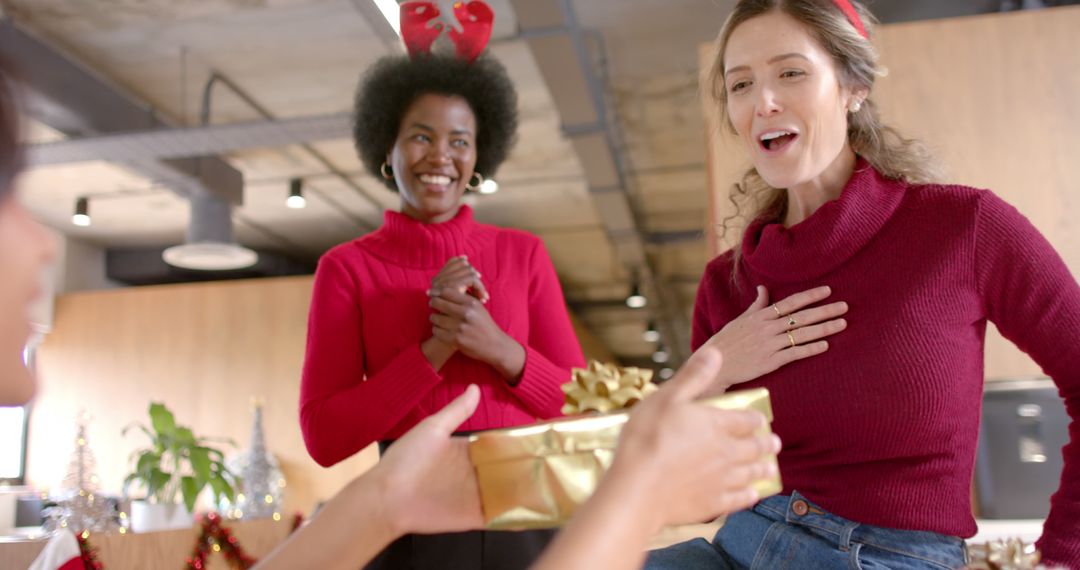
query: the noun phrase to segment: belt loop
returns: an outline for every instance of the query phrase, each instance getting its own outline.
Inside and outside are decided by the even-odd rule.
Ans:
[[[851,548],[851,540],[853,533],[858,526],[860,526],[859,523],[850,522],[845,525],[839,537],[839,550],[846,552]]]

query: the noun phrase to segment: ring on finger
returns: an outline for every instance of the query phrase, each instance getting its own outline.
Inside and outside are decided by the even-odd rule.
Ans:
[[[787,336],[790,342],[790,347],[792,348],[796,347],[796,341],[793,334],[789,332],[788,334],[787,332]]]
[[[780,310],[777,306],[776,304],[772,304],[771,307],[776,313],[778,319],[779,318],[783,316],[783,315]]]
[[[798,324],[796,320],[793,316],[789,316],[788,325],[789,327],[793,328],[797,327]]]

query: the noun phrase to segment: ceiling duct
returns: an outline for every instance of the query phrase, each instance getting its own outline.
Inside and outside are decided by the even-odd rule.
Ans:
[[[31,145],[27,150],[27,162],[31,167],[99,160],[114,162],[125,162],[170,159],[233,152],[256,148],[272,148],[324,140],[345,139],[351,137],[351,118],[347,112],[320,116],[196,127],[127,132],[85,137]]]
[[[0,18],[0,54],[20,64],[26,90],[24,111],[30,116],[69,137],[86,137],[120,133],[155,131],[175,127],[152,107],[77,61],[73,56],[62,52],[18,27],[9,18]],[[242,204],[243,183],[242,174],[219,157],[204,156],[198,159],[142,159],[119,162],[124,166],[156,183],[165,185],[181,196],[186,196],[196,186],[236,205]]]
[[[185,244],[174,246],[163,251],[162,258],[170,265],[186,269],[209,271],[223,271],[241,269],[255,265],[258,261],[258,254],[252,250],[236,244],[233,237],[232,206],[229,202],[196,186],[189,194],[190,208],[190,220]]]

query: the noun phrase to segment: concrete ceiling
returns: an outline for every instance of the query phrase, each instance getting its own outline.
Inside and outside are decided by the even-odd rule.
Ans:
[[[175,125],[198,125],[201,94],[211,72],[223,74],[279,119],[349,111],[358,75],[389,49],[361,6],[364,0],[8,0],[5,12],[15,23],[149,105]],[[664,306],[688,323],[698,278],[707,260],[705,242],[694,234],[704,228],[706,207],[702,119],[697,87],[697,48],[714,37],[733,3],[729,0],[572,0],[581,29],[590,30],[597,73],[605,89],[628,194],[646,241],[657,287],[664,287],[674,301]],[[521,118],[520,143],[498,175],[501,190],[495,195],[471,198],[481,221],[530,230],[544,238],[569,298],[588,327],[618,356],[628,362],[646,361],[655,347],[640,338],[651,309],[633,311],[611,303],[627,294],[631,274],[619,261],[587,187],[574,145],[564,136],[552,95],[526,42],[517,37],[518,26],[509,0],[489,0],[497,15],[492,51],[507,67],[519,90]],[[233,212],[237,240],[247,246],[311,260],[335,244],[355,238],[382,220],[380,210],[397,208],[397,197],[364,172],[348,139],[311,144],[371,200],[297,146],[248,150],[223,157],[245,176],[244,204]],[[101,162],[37,168],[24,176],[20,195],[43,222],[76,238],[111,248],[158,247],[182,242],[188,216],[187,203],[166,187],[118,166]],[[995,10],[1000,2],[877,1],[872,4],[888,22]],[[230,123],[263,119],[248,104],[220,85],[213,93],[212,123]],[[308,208],[294,211],[284,207],[289,178],[305,176]],[[92,227],[78,228],[69,224],[76,197],[91,196]],[[26,135],[32,143],[60,139],[65,135],[35,122]],[[650,234],[682,236],[662,244]]]

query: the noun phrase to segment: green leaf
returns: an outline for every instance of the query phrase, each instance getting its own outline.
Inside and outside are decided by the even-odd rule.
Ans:
[[[173,415],[163,404],[154,402],[150,404],[149,412],[154,430],[160,435],[168,436],[169,437],[173,436],[176,430],[175,420]]]
[[[231,502],[235,502],[235,491],[225,478],[220,475],[215,473],[210,477],[209,482],[214,493],[216,502],[220,502],[221,498],[224,497],[228,498]]]
[[[158,490],[167,485],[171,478],[171,474],[154,467],[150,472],[150,476],[148,481],[146,481],[148,489],[148,496],[156,494]]]
[[[237,447],[237,443],[232,438],[224,437],[204,437],[199,439],[200,444],[207,443],[224,443],[229,445],[233,447]]]
[[[203,447],[193,447],[189,453],[189,458],[193,472],[200,486],[204,486],[210,478],[211,474],[211,461],[209,455],[210,449]]]
[[[191,429],[186,427],[177,427],[175,430],[175,438],[180,447],[187,447],[196,445],[196,440]]]
[[[127,433],[130,429],[137,428],[140,430],[152,441],[156,439],[153,433],[144,425],[137,422],[133,422],[129,424],[122,429],[122,436],[126,436]]]
[[[122,494],[126,499],[129,494],[129,488],[132,483],[137,480],[141,480],[137,473],[133,473],[124,478],[122,489]]]
[[[149,475],[151,469],[158,466],[161,461],[161,455],[153,451],[144,451],[139,457],[136,468],[136,474],[144,478]]]
[[[198,484],[193,476],[183,476],[181,479],[181,488],[185,505],[189,512],[194,512],[194,508],[197,497],[203,486]]]

